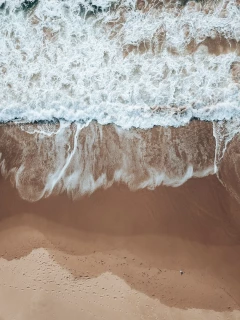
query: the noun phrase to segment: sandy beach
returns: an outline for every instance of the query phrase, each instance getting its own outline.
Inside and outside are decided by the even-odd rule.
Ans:
[[[0,0],[0,320],[240,320],[240,51],[240,0],[205,1],[173,0]]]
[[[32,202],[21,197],[21,193],[14,182],[17,170],[6,178],[7,167],[20,167],[16,160],[27,160],[21,155],[28,147],[28,156],[34,161],[33,153],[29,153],[32,136],[29,134],[29,142],[21,144],[15,139],[15,147],[8,157],[1,139],[1,148],[4,159],[4,177],[0,181],[0,271],[0,318],[5,320],[54,319],[125,319],[240,319],[240,228],[239,205],[236,199],[232,196],[227,188],[222,185],[214,173],[201,178],[190,178],[185,183],[176,187],[160,185],[152,189],[144,188],[133,190],[123,182],[114,182],[108,188],[99,186],[93,193],[81,195],[74,201],[64,190],[59,193],[59,188],[55,188],[51,194]],[[191,140],[196,136],[201,140],[202,150],[193,166],[207,167],[212,164],[215,147],[210,123],[196,123],[184,128],[174,129],[168,141],[175,141],[175,146],[184,142],[184,136]],[[226,159],[221,162],[221,176],[229,186],[225,172],[234,174],[232,166],[226,169]],[[228,147],[226,158],[230,164],[229,156],[235,147],[234,139]],[[148,144],[149,150],[154,149],[154,134],[150,133],[151,137]],[[37,184],[36,180],[30,180],[30,184]],[[184,160],[189,159],[189,153],[186,153]],[[6,137],[6,131],[2,132],[1,137]],[[203,162],[208,152],[207,163]],[[13,127],[7,130],[12,134]],[[14,158],[14,152],[19,155]]]

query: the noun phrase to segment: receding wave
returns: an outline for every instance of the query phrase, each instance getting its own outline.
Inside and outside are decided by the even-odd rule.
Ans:
[[[114,125],[102,126],[95,122],[84,128],[77,124],[47,124],[1,125],[0,130],[0,148],[1,152],[0,163],[1,172],[5,178],[9,177],[18,190],[22,198],[31,201],[35,201],[53,194],[58,194],[65,191],[74,199],[93,192],[99,187],[108,188],[116,182],[126,184],[132,190],[147,188],[153,189],[160,185],[179,186],[192,177],[200,177],[215,173],[215,139],[213,135],[211,123],[195,121],[188,126],[179,128],[171,128],[157,127],[148,130],[138,129],[125,130]]]
[[[36,201],[42,198],[66,192],[71,198],[75,199],[94,192],[99,188],[109,188],[115,183],[127,185],[131,191],[144,188],[153,189],[161,185],[176,187],[184,183],[192,177],[204,177],[215,173],[220,181],[240,203],[239,165],[239,144],[240,122],[238,118],[230,121],[207,122],[203,121],[191,121],[188,125],[177,128],[156,126],[150,129],[124,129],[115,125],[101,125],[95,121],[84,127],[80,124],[64,122],[52,123],[47,122],[31,124],[22,123],[12,123],[0,125],[0,173],[5,179],[10,179],[22,198],[29,201]]]
[[[24,120],[29,121],[61,119],[80,122],[85,125],[96,119],[101,124],[114,123],[124,128],[136,127],[149,129],[155,125],[169,126],[178,126],[186,124],[190,119],[215,120],[229,119],[240,114],[240,46],[240,11],[238,2],[234,0],[203,4],[189,2],[185,7],[176,2],[148,3],[130,1],[112,2],[96,0],[90,3],[77,1],[40,0],[28,11],[20,1],[2,1],[0,12],[0,121]]]

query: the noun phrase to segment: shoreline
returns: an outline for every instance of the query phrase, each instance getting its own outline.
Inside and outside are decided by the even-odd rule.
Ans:
[[[240,315],[240,205],[233,196],[239,185],[237,168],[238,154],[238,134],[228,144],[223,157],[218,164],[218,176],[203,171],[215,163],[216,147],[212,124],[203,122],[193,122],[188,126],[181,128],[156,128],[146,131],[142,130],[116,131],[113,126],[100,126],[93,123],[78,136],[74,126],[61,136],[42,136],[38,133],[29,133],[19,130],[18,126],[0,126],[0,151],[2,155],[0,179],[0,308],[0,316],[5,320],[10,320],[16,316],[10,305],[14,304],[21,320],[29,320],[37,313],[37,320],[57,318],[65,320],[67,315],[74,319],[117,319],[137,320],[141,318],[149,320],[161,319],[212,320],[224,319],[236,320]],[[141,185],[148,168],[156,168],[170,177],[184,176],[189,164],[193,166],[194,173],[179,185],[170,186],[154,184],[152,190],[142,184],[141,188],[132,188]],[[70,178],[80,167],[83,172],[76,181],[80,185],[83,178],[91,174],[96,178],[104,172],[110,184],[99,185],[88,194],[78,193],[78,197],[72,197],[75,186]],[[45,187],[43,177],[50,177],[56,172],[64,172],[50,193],[44,193],[38,200],[28,201],[29,192],[34,195]],[[114,180],[116,169],[124,164],[126,181]],[[199,167],[204,174],[196,179],[193,175]],[[52,163],[61,167],[51,167]],[[65,168],[66,160],[70,167]],[[58,161],[62,158],[63,165]]]
[[[123,279],[132,288],[158,300],[165,305],[182,309],[192,308],[218,311],[240,310],[240,277],[238,272],[240,264],[239,254],[240,250],[240,219],[234,214],[240,207],[227,193],[215,176],[190,180],[178,188],[160,186],[153,191],[143,190],[132,192],[125,187],[116,185],[107,190],[98,190],[90,196],[86,196],[77,201],[70,200],[66,195],[54,196],[32,203],[20,199],[17,193],[7,181],[0,181],[3,200],[0,206],[2,215],[0,223],[1,257],[6,261],[20,261],[37,249],[45,248],[56,263],[71,273],[74,278],[86,276],[94,279],[107,271]],[[180,270],[185,271],[181,277]],[[206,200],[206,190],[209,195]]]
[[[0,143],[2,170],[5,177],[10,176],[13,183],[17,188],[24,199],[31,201],[36,201],[53,193],[57,194],[66,191],[74,200],[85,194],[90,194],[99,187],[108,188],[115,182],[124,183],[132,190],[147,188],[153,189],[160,184],[176,186],[180,185],[190,178],[195,176],[199,177],[214,173],[216,141],[213,132],[213,127],[211,123],[195,121],[187,126],[178,128],[170,128],[157,127],[147,130],[124,130],[112,125],[103,126],[93,122],[87,127],[80,130],[78,126],[73,124],[60,128],[54,124],[49,127],[34,125],[27,125],[23,127],[15,125],[0,126]]]
[[[147,127],[132,126],[125,128],[118,124],[114,122],[104,123],[99,122],[96,118],[86,122],[81,119],[72,121],[67,119],[54,117],[51,119],[41,119],[32,121],[25,119],[15,119],[9,120],[5,122],[0,120],[0,127],[4,126],[33,125],[43,125],[47,124],[52,125],[60,125],[62,121],[64,124],[68,124],[70,126],[75,124],[79,125],[83,125],[82,129],[83,129],[94,124],[101,126],[113,126],[126,131],[131,130],[143,130],[147,131],[156,128],[169,128],[176,129],[188,126],[193,122],[204,122],[212,124],[222,122],[226,123],[235,119],[235,115],[229,118],[217,119],[208,119],[202,118],[195,116],[191,117],[188,121],[181,123],[177,126],[168,124],[165,126],[162,124],[154,124],[153,126]],[[175,115],[181,115],[183,111],[181,110]],[[162,107],[161,110],[165,110]],[[179,108],[182,109],[182,107]]]

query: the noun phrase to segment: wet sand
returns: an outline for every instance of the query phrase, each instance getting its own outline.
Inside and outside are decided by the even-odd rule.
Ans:
[[[30,202],[21,198],[19,191],[10,181],[13,176],[9,175],[7,179],[0,177],[0,271],[0,319],[7,319],[75,319],[185,319],[240,319],[240,226],[239,205],[237,201],[220,182],[215,174],[200,178],[192,178],[178,187],[159,186],[152,190],[145,188],[133,191],[123,183],[116,182],[106,189],[100,187],[91,194],[81,196],[73,201],[65,191],[53,194],[36,202]],[[206,147],[212,149],[209,145],[211,128],[207,131],[205,126],[202,132],[209,132]],[[201,155],[206,155],[203,141]],[[234,149],[234,141],[229,146],[229,150]],[[225,175],[227,170],[222,161]],[[188,132],[197,133],[188,128]],[[180,143],[176,136],[175,143]]]

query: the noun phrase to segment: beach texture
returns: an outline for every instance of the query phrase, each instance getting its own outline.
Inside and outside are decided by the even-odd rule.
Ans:
[[[68,317],[75,319],[158,319],[239,319],[240,289],[240,227],[239,204],[230,190],[236,190],[237,182],[225,177],[237,176],[231,161],[234,157],[237,164],[236,137],[229,144],[223,158],[219,164],[219,175],[227,187],[223,186],[216,174],[212,173],[199,178],[192,177],[178,186],[139,187],[139,180],[133,181],[130,188],[124,182],[116,181],[106,187],[101,185],[91,193],[75,195],[75,200],[62,188],[55,186],[52,193],[44,196],[36,202],[21,198],[21,190],[15,179],[21,177],[14,159],[13,153],[9,155],[9,149],[3,150],[7,140],[1,140],[3,176],[0,181],[0,258],[0,313],[1,319],[64,319]],[[212,137],[212,123],[193,122],[187,127],[176,129],[155,128],[145,132],[137,145],[145,145],[146,136],[151,137],[148,143],[149,151],[158,144],[153,138],[157,132],[171,130],[171,135],[167,146],[177,150],[184,140],[193,141],[203,133],[198,149],[203,151],[191,159],[193,167],[213,164],[215,156],[215,141]],[[24,146],[15,139],[15,145],[12,152],[18,152],[18,159],[24,159],[24,168],[31,178],[27,183],[37,185],[37,180],[44,176],[44,169],[41,176],[36,165],[34,181],[34,165],[43,161],[32,146],[33,135],[24,133],[25,139],[19,134],[14,135],[21,141],[25,141]],[[112,135],[112,126],[102,128],[107,139],[99,141],[96,135],[92,136],[92,152],[98,150],[98,144],[101,143],[102,157],[112,160],[111,151],[103,148]],[[10,125],[1,127],[3,137],[18,132],[19,127]],[[96,168],[91,156],[78,166],[87,165],[82,171]],[[78,140],[78,150],[82,149],[85,142],[84,134],[80,134]],[[126,162],[128,158],[128,145],[126,141],[125,148],[120,151]],[[161,159],[160,151],[152,160],[151,165]],[[189,158],[189,152],[182,151],[185,160]],[[107,159],[104,163],[114,172],[114,167],[109,164]],[[129,167],[137,173],[139,168]],[[102,172],[106,172],[108,168],[102,166]],[[101,158],[97,157],[95,163],[101,162]],[[119,156],[115,150],[115,160]],[[62,179],[68,179],[63,174]],[[209,163],[205,163],[205,156]]]

